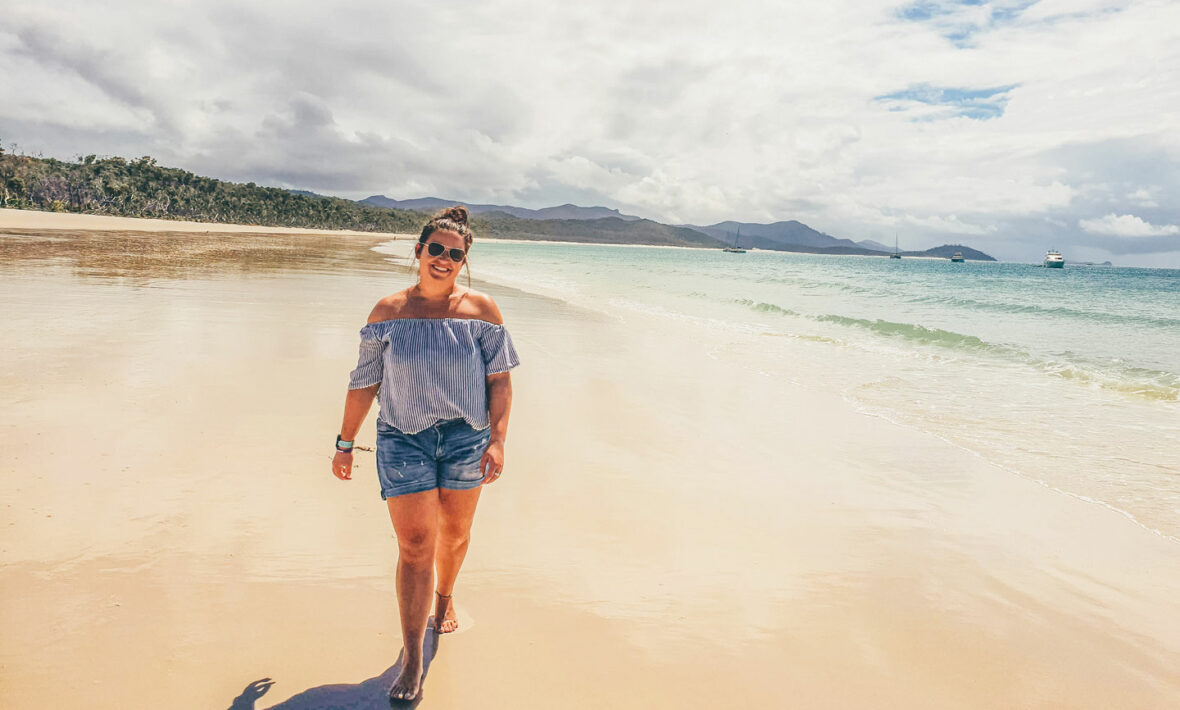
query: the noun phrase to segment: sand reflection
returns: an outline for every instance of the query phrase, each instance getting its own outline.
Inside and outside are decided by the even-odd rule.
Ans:
[[[341,249],[341,237],[317,234],[223,233],[181,232],[157,233],[134,231],[97,232],[74,230],[10,230],[0,233],[0,265],[11,269],[22,263],[48,262],[69,266],[76,276],[103,278],[172,279],[228,273],[246,275],[288,270],[309,270],[335,273],[381,267],[367,248],[389,240],[389,235],[347,237],[355,248]]]

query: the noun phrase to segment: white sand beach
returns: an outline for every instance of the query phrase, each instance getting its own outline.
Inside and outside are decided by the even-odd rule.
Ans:
[[[0,230],[66,230],[125,231],[159,233],[181,232],[223,234],[230,233],[309,234],[352,235],[370,237],[375,233],[343,230],[326,230],[218,223],[162,219],[135,218],[90,214],[81,214],[0,208]]]
[[[425,681],[423,708],[1175,708],[1180,691],[1180,547],[1116,512],[1005,472],[942,440],[856,411],[823,382],[824,363],[802,342],[782,376],[744,367],[758,355],[758,338],[719,340],[702,325],[594,312],[508,284],[483,281],[474,266],[475,287],[495,296],[520,351],[504,478],[484,492],[456,597],[462,628],[440,640]],[[349,483],[333,479],[328,466],[361,324],[376,299],[409,283],[406,267],[372,250],[391,235],[347,234],[133,220],[0,210],[0,440],[4,521],[0,529],[0,707],[13,710],[55,707],[284,708],[381,707],[400,651],[394,591],[395,542],[368,453]],[[274,686],[252,698],[248,685],[266,677]],[[374,410],[357,443],[373,444]]]

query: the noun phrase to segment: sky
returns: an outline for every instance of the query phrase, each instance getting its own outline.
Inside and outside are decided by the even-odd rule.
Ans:
[[[571,3],[501,1],[245,2],[224,0],[129,2],[0,0],[0,142],[7,149],[66,159],[88,154],[155,157],[159,163],[221,178],[357,198],[379,193],[398,199],[428,196],[538,208],[565,203],[602,205],[668,223],[798,220],[835,236],[918,249],[945,243],[963,243],[1006,260],[1039,262],[1048,248],[1061,249],[1069,260],[1180,268],[1180,0],[798,0],[791,2],[665,0]]]

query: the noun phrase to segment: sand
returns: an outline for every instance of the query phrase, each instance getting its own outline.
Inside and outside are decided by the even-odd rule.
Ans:
[[[178,220],[132,218],[102,215],[66,213],[0,208],[0,231],[55,230],[122,231],[157,233],[181,232],[218,234],[239,233],[296,234],[325,234],[337,236],[349,235],[369,237],[375,233],[343,230],[326,230],[201,222]]]
[[[758,337],[720,341],[703,327],[590,312],[502,284],[476,282],[497,298],[521,353],[504,478],[485,491],[456,598],[463,629],[440,640],[426,679],[424,708],[680,707],[935,708],[1172,708],[1180,695],[1180,549],[1111,511],[1008,474],[940,440],[856,412],[823,385],[823,365],[803,348],[785,375],[752,371]],[[367,459],[348,483],[332,478],[328,465],[361,323],[375,299],[410,282],[404,267],[369,249],[381,235],[158,233],[120,223],[103,231],[66,221],[29,223],[0,210],[0,251],[0,329],[0,440],[4,521],[0,530],[0,706],[14,709],[56,707],[284,708],[381,707],[400,653],[393,585],[396,544]],[[274,684],[254,698],[249,685],[266,677]],[[359,441],[373,442],[372,416]]]

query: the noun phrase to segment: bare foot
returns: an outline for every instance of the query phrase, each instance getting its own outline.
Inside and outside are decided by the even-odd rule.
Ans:
[[[453,604],[453,595],[443,596],[436,591],[435,628],[436,632],[441,633],[449,633],[455,631],[458,627],[458,623]]]
[[[421,660],[413,664],[407,660],[404,664],[399,675],[390,689],[389,696],[391,700],[404,701],[412,701],[417,698],[420,691],[421,678],[423,670]]]

